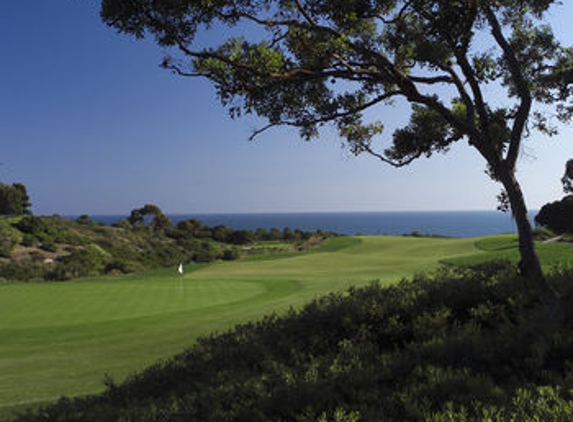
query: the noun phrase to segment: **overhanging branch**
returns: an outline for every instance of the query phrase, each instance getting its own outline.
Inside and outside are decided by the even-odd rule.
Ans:
[[[509,146],[505,161],[509,168],[514,169],[518,158],[523,134],[530,111],[532,103],[532,99],[527,82],[521,70],[521,66],[515,54],[516,53],[503,34],[499,21],[490,7],[486,7],[485,12],[492,31],[492,35],[502,50],[504,57],[508,64],[509,70],[515,85],[516,90],[521,102],[518,107],[511,132]]]
[[[379,103],[396,96],[402,95],[401,91],[391,91],[375,98],[357,107],[354,107],[348,110],[343,111],[312,119],[307,119],[299,121],[293,120],[282,120],[278,122],[274,122],[256,130],[248,137],[250,141],[254,140],[257,136],[274,127],[283,126],[301,127],[308,126],[335,121],[336,120],[351,116],[367,109]]]

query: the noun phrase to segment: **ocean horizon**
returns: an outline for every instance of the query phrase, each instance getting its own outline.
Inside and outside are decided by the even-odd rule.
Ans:
[[[207,213],[167,214],[174,224],[194,217],[211,227],[223,224],[235,229],[266,229],[277,228],[282,230],[286,227],[308,231],[327,231],[345,235],[403,235],[415,232],[426,235],[437,235],[451,237],[473,237],[516,232],[516,227],[511,214],[492,210],[490,211],[388,211],[374,212],[370,211],[360,212],[305,212],[283,213]],[[129,216],[127,215],[91,215],[93,220],[107,225],[111,225]],[[532,221],[537,211],[530,211]],[[69,216],[66,218],[77,218],[77,216]]]

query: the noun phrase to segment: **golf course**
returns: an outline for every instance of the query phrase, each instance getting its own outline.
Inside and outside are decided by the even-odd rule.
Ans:
[[[423,271],[430,271],[445,261],[465,260],[494,253],[485,239],[463,239],[366,236],[330,238],[319,247],[307,251],[259,255],[237,261],[187,265],[182,276],[173,268],[137,274],[48,283],[6,283],[0,286],[0,415],[8,410],[56,400],[63,395],[76,396],[102,391],[105,383],[120,382],[128,375],[160,360],[181,352],[199,337],[228,330],[236,324],[259,318],[266,314],[283,312],[291,307],[298,308],[317,296],[378,280],[382,283],[390,283]],[[504,250],[515,240],[515,236],[489,237],[489,244]],[[553,245],[559,250],[570,245]]]

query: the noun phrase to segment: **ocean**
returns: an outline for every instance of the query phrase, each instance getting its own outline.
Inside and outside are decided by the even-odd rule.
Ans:
[[[450,237],[472,237],[515,232],[516,228],[511,214],[492,211],[414,211],[410,212],[338,212],[316,213],[264,213],[242,214],[180,214],[168,215],[173,223],[193,218],[198,219],[210,226],[224,224],[235,229],[277,228],[281,230],[286,227],[308,231],[330,231],[345,235],[399,235],[410,234],[415,231],[427,235],[438,235]],[[124,215],[90,216],[94,220],[109,225],[127,217]],[[536,212],[531,212],[532,221]]]

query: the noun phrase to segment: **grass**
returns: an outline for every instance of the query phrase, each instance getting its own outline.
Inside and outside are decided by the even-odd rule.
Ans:
[[[530,291],[523,289],[523,279],[516,274],[515,267],[506,261],[487,263],[472,267],[446,267],[387,286],[376,283],[322,296],[296,311],[291,311],[282,316],[268,316],[247,324],[238,325],[228,332],[203,338],[179,355],[151,366],[120,384],[110,382],[104,394],[59,401],[38,411],[20,415],[13,422],[77,422],[126,421],[149,422],[223,421],[374,422],[436,422],[440,421],[489,422],[514,421],[529,422],[573,420],[573,372],[570,359],[573,351],[573,329],[570,312],[556,314]],[[548,274],[548,282],[560,290],[559,309],[568,310],[573,303],[573,270]]]
[[[502,257],[517,260],[515,236],[506,235],[477,239],[456,239],[393,237],[345,237],[330,239],[319,248],[301,253],[268,253],[237,261],[188,266],[181,278],[173,268],[134,275],[91,279],[72,282],[35,284],[11,283],[0,285],[0,416],[19,406],[27,406],[54,400],[63,395],[75,396],[100,392],[104,387],[104,379],[123,380],[127,375],[180,352],[194,343],[197,337],[228,330],[236,324],[259,318],[273,312],[281,313],[292,307],[298,308],[323,294],[365,284],[377,279],[384,283],[390,283],[416,273],[430,271],[444,262],[452,264],[472,263]],[[573,264],[573,250],[570,245],[546,244],[538,247],[546,266],[552,266],[559,262]]]
[[[506,234],[504,235],[491,236],[476,240],[475,247],[481,251],[478,253],[444,260],[445,263],[455,265],[476,264],[488,261],[494,259],[505,259],[515,263],[519,262],[518,241],[516,234]],[[560,266],[573,267],[573,245],[554,243],[549,243],[537,242],[536,248],[544,269],[548,271]]]
[[[375,279],[391,282],[415,273],[435,268],[441,260],[458,255],[475,253],[474,241],[469,239],[421,239],[398,237],[343,237],[329,240],[320,248],[305,253],[267,254],[244,260],[187,267],[184,277],[179,277],[174,269],[149,272],[144,274],[60,283],[31,284],[11,283],[0,285],[0,410],[50,401],[64,395],[76,396],[102,391],[104,378],[110,377],[118,381],[160,359],[168,357],[191,345],[198,336],[227,330],[237,323],[255,319],[272,312],[282,312],[292,306],[299,307],[317,296],[353,285],[365,284]]]

